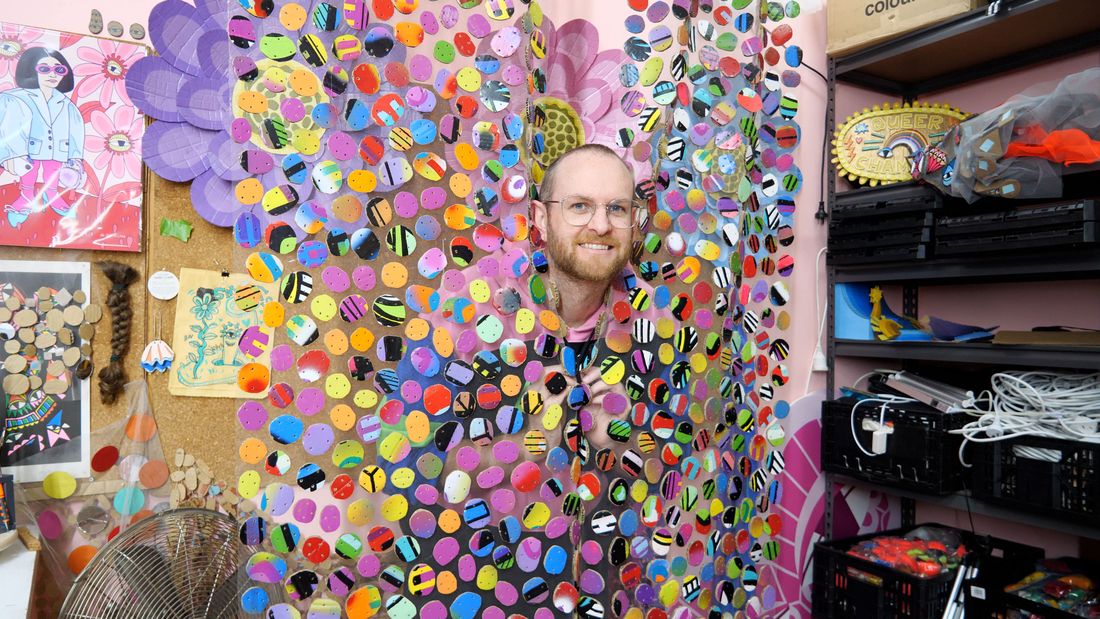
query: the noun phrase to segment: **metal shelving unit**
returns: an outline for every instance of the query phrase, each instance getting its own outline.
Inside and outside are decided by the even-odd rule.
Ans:
[[[910,99],[1066,55],[1100,46],[1100,14],[1094,0],[993,0],[986,6],[938,24],[902,35],[891,40],[831,61],[837,79],[846,83]]]
[[[840,356],[886,359],[935,361],[950,363],[990,364],[1020,366],[1041,366],[1086,369],[1100,369],[1100,348],[1081,346],[1002,345],[986,343],[941,342],[928,341],[900,342],[879,342],[855,340],[835,340],[835,353]]]
[[[977,256],[966,258],[947,258],[889,264],[850,265],[834,267],[836,283],[874,282],[879,283],[903,283],[917,280],[923,285],[954,285],[978,282],[988,283],[1013,281],[1090,279],[1100,277],[1100,250],[1067,252],[1032,252],[1013,255]]]
[[[836,90],[838,83],[866,88],[910,102],[920,96],[984,79],[1070,54],[1100,47],[1100,4],[1095,0],[992,0],[988,6],[839,58],[829,57],[826,131],[836,126]],[[938,259],[903,263],[828,266],[827,358],[855,357],[899,360],[905,365],[915,362],[941,361],[950,363],[1100,369],[1100,348],[979,344],[971,343],[836,341],[834,329],[835,284],[842,282],[871,282],[903,285],[903,314],[918,315],[918,286],[1039,280],[1100,279],[1100,249],[1080,251],[1024,252],[1014,256]],[[1064,523],[1011,508],[988,504],[958,493],[947,497],[929,496],[826,473],[827,486],[825,515],[827,536],[832,537],[832,483],[837,482],[884,490],[901,497],[903,522],[914,524],[916,500],[971,511],[1003,519],[1057,529],[1082,536],[1100,539],[1100,528]],[[1064,177],[1067,193],[1092,191],[1100,184],[1100,165]],[[847,190],[843,195],[887,196],[901,185]],[[836,174],[825,175],[830,211],[838,196]],[[835,368],[831,366],[827,376],[827,395],[835,392]]]

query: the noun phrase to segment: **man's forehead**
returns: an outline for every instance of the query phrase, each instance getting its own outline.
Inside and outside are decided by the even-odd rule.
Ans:
[[[580,166],[587,167],[598,166],[610,169],[616,169],[621,171],[625,174],[633,176],[628,164],[621,159],[615,156],[602,152],[584,151],[567,153],[563,155],[558,165],[563,168],[574,168]]]
[[[633,190],[634,182],[633,172],[629,166],[619,158],[605,154],[583,152],[574,154],[559,162],[559,178],[578,180],[579,172],[589,172],[593,173],[584,176],[594,179],[599,177],[600,183],[592,189],[607,189],[609,182],[613,179],[622,179],[624,186],[629,185],[629,190]],[[611,178],[611,174],[617,175]]]

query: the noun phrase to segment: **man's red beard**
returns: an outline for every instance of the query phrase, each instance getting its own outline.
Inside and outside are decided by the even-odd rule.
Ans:
[[[567,276],[581,281],[596,282],[606,282],[621,271],[630,260],[630,243],[619,243],[611,238],[602,238],[586,235],[567,241],[552,231],[548,231],[547,248],[553,264],[556,269]],[[605,251],[606,255],[602,260],[598,257],[590,257],[580,255],[584,250],[579,246],[584,243],[593,243],[607,245],[612,248]]]

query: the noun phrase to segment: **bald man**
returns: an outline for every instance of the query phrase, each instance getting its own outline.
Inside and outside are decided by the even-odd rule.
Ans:
[[[611,148],[588,144],[566,153],[545,171],[539,199],[531,201],[532,239],[545,262],[532,255],[538,280],[524,257],[499,251],[463,271],[464,285],[453,297],[464,298],[475,288],[491,291],[491,300],[482,299],[459,321],[455,305],[436,314],[431,323],[455,338],[455,353],[449,364],[461,363],[476,380],[455,390],[454,381],[434,379],[455,394],[449,413],[459,419],[433,425],[434,451],[443,464],[434,486],[439,500],[424,508],[445,522],[444,511],[453,509],[476,532],[469,544],[494,544],[492,559],[498,567],[521,557],[538,557],[539,569],[501,571],[501,582],[520,576],[521,599],[508,611],[540,619],[582,612],[594,617],[608,612],[625,588],[617,572],[628,560],[627,537],[608,533],[632,507],[626,495],[632,481],[647,475],[643,433],[631,432],[627,419],[638,393],[628,394],[626,358],[636,320],[655,324],[657,314],[646,301],[652,294],[629,267],[641,217],[632,170]],[[479,341],[470,325],[499,319],[501,332],[496,339]],[[516,376],[511,391],[502,377],[512,370]],[[466,540],[465,526],[452,534]],[[634,374],[645,375],[649,369],[634,367]]]

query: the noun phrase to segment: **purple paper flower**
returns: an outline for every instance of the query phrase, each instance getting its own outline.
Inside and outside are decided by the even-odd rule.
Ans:
[[[240,207],[232,198],[235,183],[249,176],[239,163],[242,146],[233,142],[226,131],[232,118],[229,102],[233,79],[229,66],[231,51],[226,32],[228,14],[224,0],[196,0],[196,7],[179,0],[165,0],[152,9],[149,21],[150,39],[160,55],[143,58],[132,66],[126,76],[126,91],[142,112],[157,120],[146,131],[144,139],[144,160],[151,170],[165,179],[178,182],[192,181],[191,198],[197,213],[216,226],[232,225]]]

